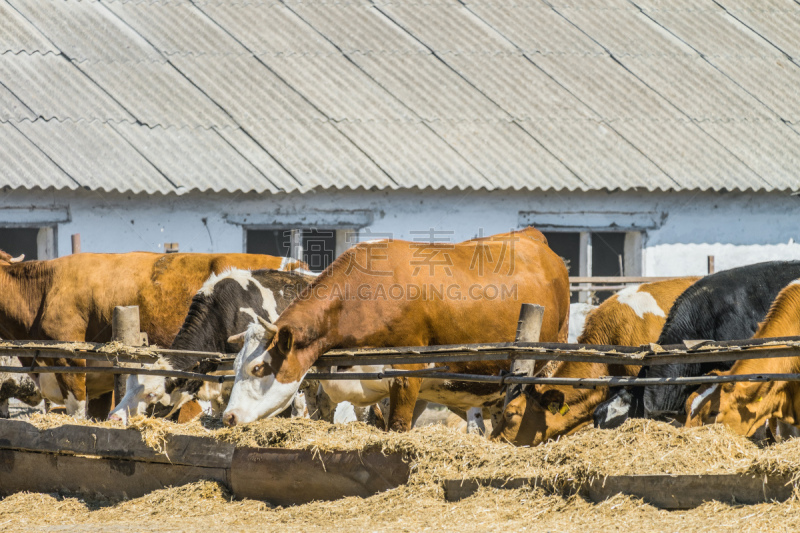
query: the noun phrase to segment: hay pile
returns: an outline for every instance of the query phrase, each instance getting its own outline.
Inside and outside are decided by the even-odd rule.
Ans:
[[[134,418],[129,428],[136,429],[157,450],[168,434],[205,436],[242,445],[321,450],[379,450],[403,453],[413,466],[410,484],[365,499],[353,498],[282,508],[251,500],[234,501],[224,487],[210,481],[156,491],[140,498],[119,502],[82,499],[68,495],[16,494],[0,501],[0,531],[50,531],[58,528],[105,531],[206,531],[210,528],[249,531],[283,529],[317,531],[339,528],[348,530],[393,531],[425,530],[496,531],[515,529],[575,530],[584,529],[727,529],[759,531],[800,527],[800,501],[739,507],[712,502],[690,511],[662,511],[632,497],[618,496],[596,505],[557,490],[564,480],[585,481],[610,474],[705,473],[769,473],[794,474],[800,471],[800,438],[767,447],[735,435],[720,426],[684,429],[653,421],[632,420],[616,430],[587,429],[565,439],[534,448],[517,448],[473,435],[464,435],[442,425],[418,428],[407,434],[386,433],[362,424],[333,425],[302,419],[272,419],[234,428],[222,428],[217,420],[205,418],[183,426],[158,419]],[[443,499],[442,479],[474,477],[514,477],[537,476],[546,481],[547,491],[541,488],[510,490],[483,488],[472,497],[450,504]],[[29,421],[41,428],[83,422],[61,415],[34,415]],[[103,422],[99,426],[122,428],[121,422]]]
[[[617,496],[598,504],[589,503],[580,498],[551,495],[540,489],[483,489],[473,496],[450,504],[423,487],[403,487],[367,498],[347,498],[332,502],[315,502],[297,507],[273,508],[257,500],[232,501],[224,488],[214,483],[202,482],[180,487],[156,491],[143,497],[123,502],[90,501],[47,494],[17,494],[0,501],[0,531],[61,531],[65,530],[130,532],[155,531],[206,532],[210,530],[249,531],[329,531],[335,528],[345,531],[370,531],[399,532],[432,530],[465,532],[542,530],[547,531],[618,530],[669,531],[686,530],[709,531],[790,531],[800,528],[800,502],[746,506],[732,506],[711,502],[690,511],[662,511],[631,497]]]
[[[412,465],[411,484],[439,485],[443,479],[537,477],[550,487],[557,489],[565,484],[585,483],[592,479],[609,475],[638,474],[721,474],[740,473],[797,475],[800,471],[800,438],[765,447],[717,425],[687,429],[649,420],[630,420],[616,430],[586,429],[566,438],[533,448],[518,448],[505,443],[491,442],[481,436],[461,434],[443,425],[424,426],[405,434],[387,433],[360,423],[337,425],[305,419],[269,419],[232,428],[222,427],[218,420],[206,417],[187,424],[176,424],[165,420],[136,417],[127,428],[140,431],[145,442],[156,450],[161,449],[166,435],[175,434],[209,437],[239,445],[329,451],[381,451],[385,453],[401,453]],[[30,422],[41,428],[73,423],[90,424],[65,415],[32,415]],[[96,425],[118,428],[125,427],[119,422],[103,422]]]

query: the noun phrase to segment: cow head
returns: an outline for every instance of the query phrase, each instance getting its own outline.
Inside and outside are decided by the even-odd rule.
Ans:
[[[724,424],[736,433],[745,436],[751,436],[770,419],[793,425],[797,424],[796,412],[800,406],[794,403],[800,401],[794,393],[796,383],[778,382],[761,383],[739,382],[704,385],[691,395],[686,402],[686,427],[692,427],[716,423]],[[732,372],[716,372],[719,375],[726,375]]]
[[[170,387],[167,379],[163,376],[143,375],[129,375],[126,382],[126,393],[109,416],[109,420],[116,420],[127,423],[129,417],[144,414],[151,410],[156,416],[165,417],[171,416],[187,402],[193,399],[193,395],[179,387]],[[159,359],[152,367],[153,369],[172,370],[171,365],[163,359]]]
[[[537,445],[562,435],[568,434],[578,429],[590,421],[590,414],[581,415],[582,409],[574,409],[567,400],[561,387],[549,388],[541,393],[532,386],[524,388],[525,393],[512,400],[505,408],[501,421],[493,431],[492,438],[496,440],[502,440],[518,445]]]
[[[629,418],[643,416],[642,402],[635,393],[623,388],[616,391],[609,391],[609,397],[597,406],[593,413],[594,427],[602,429],[612,429],[620,426]]]
[[[257,322],[252,323],[245,332],[235,336],[241,339],[243,346],[237,356],[234,364],[235,380],[228,406],[223,414],[223,422],[230,426],[254,421],[260,418],[272,416],[281,412],[289,406],[299,387],[307,370],[299,363],[292,331],[288,326],[278,327],[260,318]]]

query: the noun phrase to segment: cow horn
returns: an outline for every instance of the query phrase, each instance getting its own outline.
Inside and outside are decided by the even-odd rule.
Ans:
[[[241,350],[244,344],[245,332],[243,332],[238,334],[230,336],[226,341],[233,346],[235,346],[237,350]]]
[[[25,254],[22,254],[17,257],[13,257],[9,259],[9,263],[13,264],[14,263],[22,262],[24,260]]]
[[[273,324],[262,317],[258,315],[258,321],[265,329],[270,335],[268,336],[272,337],[278,333],[278,328]]]

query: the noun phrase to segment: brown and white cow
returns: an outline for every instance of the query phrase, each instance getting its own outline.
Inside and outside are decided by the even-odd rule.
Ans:
[[[210,275],[234,267],[253,269],[262,268],[300,267],[303,263],[293,262],[288,265],[286,259],[254,254],[166,254],[135,252],[123,254],[103,254],[83,253],[46,261],[34,261],[11,264],[8,260],[0,262],[0,337],[15,340],[46,340],[106,342],[110,340],[112,314],[115,306],[139,305],[141,330],[147,333],[152,344],[169,346],[182,324],[194,294]],[[56,403],[65,404],[69,413],[78,416],[84,416],[87,399],[104,395],[113,389],[112,375],[106,374],[41,374],[35,377],[44,397]],[[38,359],[37,364],[86,366],[84,361],[55,359]],[[31,365],[32,359],[21,359],[23,366]]]
[[[568,333],[569,285],[565,264],[547,245],[545,237],[534,227],[515,232],[454,244],[438,243],[434,244],[387,240],[360,243],[343,254],[265,331],[272,344],[267,351],[241,352],[236,364],[236,381],[223,421],[230,425],[249,422],[278,412],[287,406],[304,376],[320,355],[334,348],[441,345],[446,344],[513,341],[522,302],[545,306],[541,341],[565,341]],[[429,390],[442,403],[479,407],[495,403],[503,397],[500,385],[434,380]],[[420,378],[407,377],[391,380],[389,430],[406,431],[411,427],[413,412],[424,381]],[[509,368],[508,361],[448,363],[449,371],[493,376]],[[428,365],[408,365],[396,368],[418,369]]]
[[[752,436],[768,422],[773,428],[779,422],[800,428],[800,382],[775,381],[762,383],[754,382],[743,382],[703,385],[689,397],[686,403],[687,420],[685,424],[689,427],[715,423],[725,424],[738,434]],[[800,336],[800,278],[784,288],[774,301],[764,321],[752,338],[763,338]],[[730,370],[713,372],[718,375],[762,374],[771,373],[800,373],[800,356],[768,359],[747,359],[737,361]]]
[[[507,441],[517,445],[536,445],[571,433],[591,422],[594,410],[608,395],[608,388],[578,389],[568,386],[545,385],[536,387],[526,387],[526,392],[510,402],[491,438]],[[698,277],[686,277],[634,286],[623,289],[588,314],[583,332],[577,341],[581,344],[635,346],[654,342],[658,337],[671,307],[678,296],[696,281]],[[593,378],[605,376],[637,376],[640,367],[634,366],[581,362],[560,362],[551,377],[574,378]]]

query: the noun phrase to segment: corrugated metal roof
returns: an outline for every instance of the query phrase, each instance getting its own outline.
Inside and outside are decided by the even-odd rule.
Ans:
[[[237,152],[235,148],[213,129],[163,128],[123,123],[112,126],[139,154],[145,154],[148,160],[175,187],[186,191],[199,190],[226,191],[233,192],[244,189],[259,192],[277,192],[278,190],[260,170]],[[235,181],[225,178],[235,176]]]
[[[36,28],[54,44],[62,54],[74,61],[79,62],[87,60],[100,61],[159,61],[159,54],[124,21],[118,18],[101,3],[95,1],[53,0],[8,0],[23,17],[35,24]]]
[[[149,126],[205,128],[227,128],[236,127],[235,123],[223,109],[193,84],[172,65],[164,62],[141,62],[132,67],[131,63],[85,61],[76,65],[108,94],[112,94],[117,102],[140,122]],[[135,70],[135,76],[131,75],[131,70]]]
[[[177,186],[169,181],[164,175],[127,141],[115,131],[111,125],[100,122],[64,122],[38,120],[34,122],[23,121],[15,125],[21,132],[65,173],[82,187],[92,190],[131,192],[161,193],[176,192]]]
[[[246,51],[230,36],[221,29],[218,24],[189,2],[124,2],[112,1],[102,3],[119,18],[141,35],[166,57],[175,55],[210,56],[248,55]],[[76,0],[64,0],[69,3]]]
[[[12,121],[16,122],[23,119],[33,120],[37,116],[9,90],[0,84],[0,122],[7,121]]]
[[[61,55],[19,54],[6,53],[0,56],[0,82],[39,117],[46,119],[68,120],[133,121],[133,117],[110,95],[88,77],[74,64]]]
[[[58,50],[39,31],[16,10],[7,3],[3,1],[0,5],[0,54],[11,52],[16,54],[22,52],[30,54],[35,52],[44,53],[52,52],[58,54]]]
[[[557,190],[792,190],[800,188],[795,174],[800,158],[800,27],[800,4],[787,0],[533,0],[529,2],[356,0],[331,2],[249,0],[0,0],[0,185],[172,193],[195,190],[270,192],[338,188],[552,189]]]
[[[56,189],[76,189],[79,185],[72,179],[18,130],[16,126],[7,122],[0,122],[0,164],[4,181],[4,186],[15,188],[28,188],[39,187],[43,189],[52,187]]]

